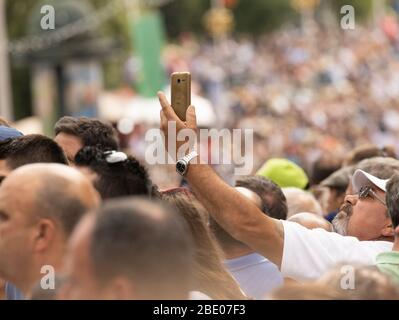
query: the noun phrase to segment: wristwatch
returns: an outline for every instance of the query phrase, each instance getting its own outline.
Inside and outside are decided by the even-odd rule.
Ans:
[[[187,171],[191,160],[192,160],[199,155],[198,154],[196,151],[193,151],[181,159],[177,161],[176,166],[176,171],[182,176],[184,176],[185,175]]]

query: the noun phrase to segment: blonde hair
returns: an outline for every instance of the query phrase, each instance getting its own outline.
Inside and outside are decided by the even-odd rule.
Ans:
[[[194,274],[195,282],[193,290],[202,292],[213,299],[222,300],[235,300],[247,298],[233,277],[225,268],[222,261],[223,257],[222,252],[209,229],[207,222],[207,213],[195,198],[186,191],[175,189],[173,192],[163,193],[163,199],[170,203],[184,219],[187,223],[192,234],[195,245],[195,259]]]

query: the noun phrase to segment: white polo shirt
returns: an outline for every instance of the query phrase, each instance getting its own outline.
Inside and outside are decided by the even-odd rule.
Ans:
[[[339,264],[368,265],[376,265],[375,259],[378,254],[392,250],[393,243],[384,241],[360,241],[354,237],[340,235],[336,233],[326,231],[323,229],[316,229],[310,230],[294,222],[282,221],[284,229],[284,245],[281,269],[283,276],[299,281],[312,280],[318,278],[330,269]]]

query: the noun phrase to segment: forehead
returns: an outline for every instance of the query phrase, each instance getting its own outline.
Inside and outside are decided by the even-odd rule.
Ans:
[[[0,210],[4,211],[13,216],[19,215],[19,216],[28,218],[34,211],[35,194],[33,191],[34,187],[37,183],[37,181],[33,180],[29,182],[18,179],[7,177],[0,186]]]
[[[68,155],[70,155],[74,156],[78,150],[82,149],[82,142],[80,138],[74,135],[61,132],[54,139],[64,150]]]

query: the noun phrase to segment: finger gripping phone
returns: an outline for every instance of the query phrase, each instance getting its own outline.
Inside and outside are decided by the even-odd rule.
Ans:
[[[186,121],[186,113],[187,109],[191,104],[191,74],[188,72],[176,72],[171,75],[171,103],[172,107],[177,115],[182,121]]]

